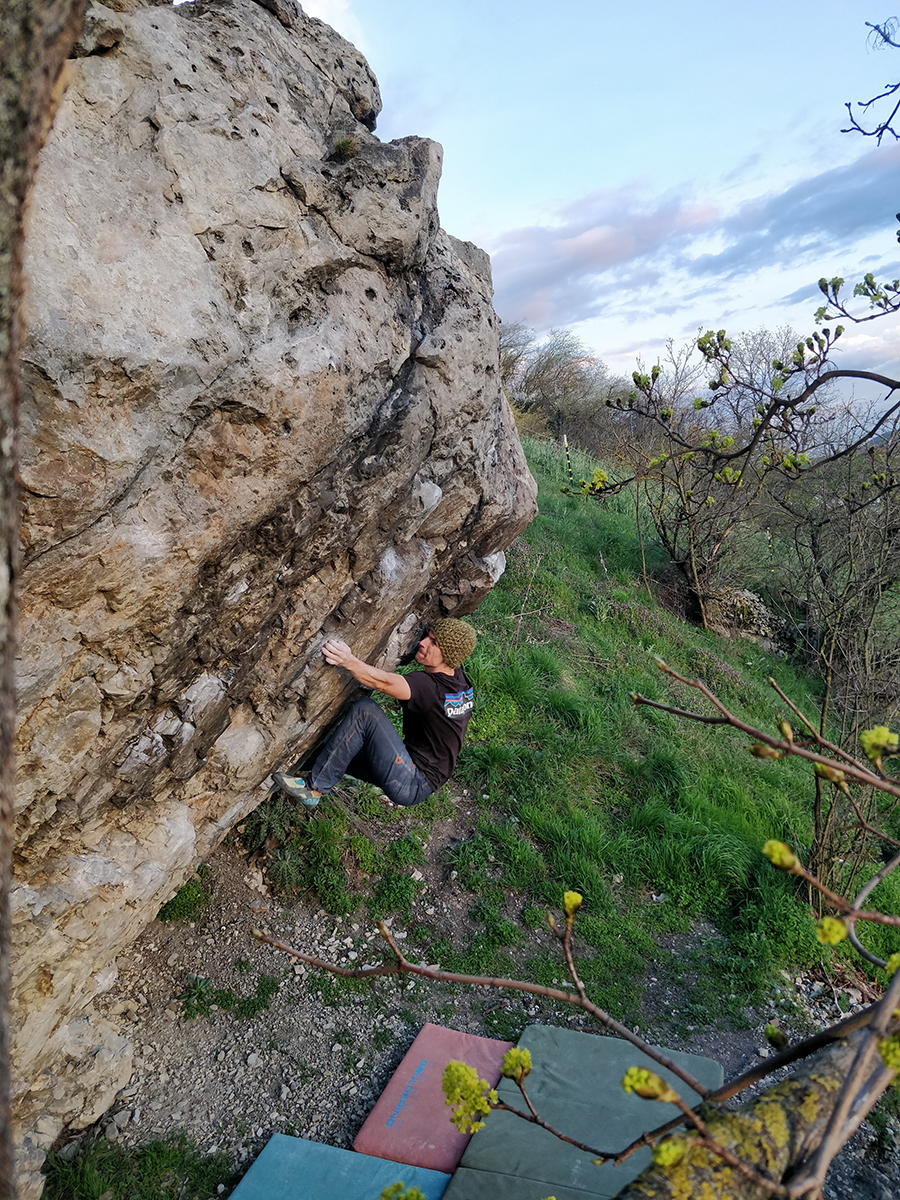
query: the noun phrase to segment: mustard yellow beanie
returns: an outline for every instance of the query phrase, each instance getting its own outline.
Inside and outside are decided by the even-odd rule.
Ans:
[[[435,622],[430,629],[431,634],[440,649],[444,662],[455,670],[474,650],[476,643],[476,632],[472,626],[462,620],[451,618],[444,618]]]

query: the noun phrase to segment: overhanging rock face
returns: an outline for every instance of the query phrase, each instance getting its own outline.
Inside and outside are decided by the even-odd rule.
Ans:
[[[21,630],[15,1013],[23,1200],[40,1192],[32,1171],[60,1125],[95,1120],[131,1069],[127,1040],[92,1014],[91,998],[111,984],[118,954],[229,828],[264,797],[263,779],[313,747],[341,704],[346,684],[317,654],[326,635],[343,636],[361,656],[392,667],[430,618],[472,611],[503,569],[503,549],[534,515],[534,490],[498,380],[498,331],[486,254],[440,231],[436,203],[441,147],[415,136],[384,145],[371,132],[380,103],[376,81],[355,48],[285,0],[219,2],[117,12],[94,4],[38,178],[30,224],[27,362],[22,445],[24,588]]]

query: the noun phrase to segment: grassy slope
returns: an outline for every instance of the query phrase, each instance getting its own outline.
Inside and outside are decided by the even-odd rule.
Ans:
[[[693,918],[706,916],[728,935],[730,952],[717,968],[734,976],[726,991],[746,996],[776,961],[807,962],[820,957],[809,920],[793,898],[789,882],[768,868],[758,849],[769,836],[805,843],[809,835],[809,775],[796,763],[763,764],[749,756],[743,740],[727,732],[631,705],[630,692],[695,708],[697,695],[672,686],[652,662],[656,654],[684,673],[705,678],[744,718],[774,727],[781,704],[764,682],[771,673],[799,706],[814,710],[813,682],[747,642],[731,642],[688,626],[659,608],[640,585],[640,555],[633,516],[623,500],[618,511],[560,493],[565,477],[555,447],[532,444],[531,462],[541,488],[539,517],[511,552],[508,572],[475,618],[484,634],[470,666],[480,703],[456,774],[464,781],[487,786],[491,811],[476,838],[491,843],[504,868],[501,885],[520,891],[523,902],[559,905],[563,890],[574,887],[586,896],[578,930],[600,952],[588,969],[597,998],[624,1014],[636,999],[623,974],[634,979],[656,933],[687,928]],[[475,873],[471,882],[483,895],[486,881]]]
[[[627,499],[601,504],[561,494],[565,478],[559,451],[547,442],[527,447],[540,487],[540,516],[511,550],[506,574],[472,619],[482,635],[467,668],[476,686],[477,706],[455,781],[474,790],[483,813],[475,830],[450,856],[460,884],[471,891],[475,933],[450,942],[424,924],[409,931],[427,960],[469,972],[524,970],[539,982],[559,977],[559,964],[538,950],[528,931],[543,922],[546,905],[559,908],[564,890],[576,889],[586,897],[578,922],[583,969],[592,997],[620,1018],[635,1014],[647,961],[692,978],[683,1013],[698,1024],[738,1013],[778,965],[806,965],[831,954],[816,943],[811,920],[790,881],[769,867],[758,849],[771,836],[806,846],[810,836],[810,770],[795,761],[771,764],[750,757],[744,737],[631,704],[631,691],[692,708],[702,698],[663,676],[652,662],[656,654],[690,677],[702,676],[742,717],[774,730],[784,707],[765,682],[770,674],[801,709],[815,713],[817,683],[746,641],[730,641],[688,626],[659,607],[641,585],[641,564],[634,517]],[[453,810],[442,793],[418,810],[389,814],[364,787],[349,808],[334,804],[301,826],[270,864],[270,878],[285,888],[312,887],[331,912],[350,912],[366,896],[370,914],[408,913],[418,886],[410,873],[433,821]],[[712,955],[699,949],[688,960],[666,964],[656,944],[659,935],[688,929],[698,919],[710,920],[724,936]],[[293,809],[276,801],[248,821],[248,841],[257,845],[281,818],[291,824]],[[347,865],[353,878],[372,880],[358,895],[348,886]],[[575,472],[590,475],[591,464],[575,456]]]

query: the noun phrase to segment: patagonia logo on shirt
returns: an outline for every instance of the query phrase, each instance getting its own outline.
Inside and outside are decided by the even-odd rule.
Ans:
[[[474,696],[473,687],[453,694],[445,694],[444,699],[444,711],[446,716],[452,718],[465,716],[473,710],[474,704]]]

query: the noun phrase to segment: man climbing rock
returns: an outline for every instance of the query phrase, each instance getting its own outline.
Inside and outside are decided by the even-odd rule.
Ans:
[[[271,777],[279,789],[311,808],[347,774],[379,786],[393,803],[408,806],[421,803],[451,776],[474,705],[473,687],[460,666],[475,647],[476,631],[464,621],[447,618],[436,621],[420,643],[414,658],[423,669],[407,675],[387,672],[357,659],[347,644],[337,639],[326,642],[322,652],[330,665],[343,667],[365,687],[398,699],[403,707],[403,736],[402,740],[385,712],[370,698],[360,699],[328,738],[306,779],[276,773]]]

